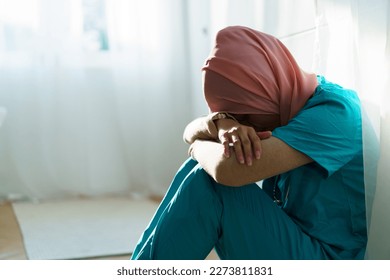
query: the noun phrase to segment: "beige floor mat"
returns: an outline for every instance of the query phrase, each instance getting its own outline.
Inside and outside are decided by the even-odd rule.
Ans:
[[[157,203],[147,200],[136,200],[113,198],[105,198],[105,199],[83,200],[55,201],[36,204],[32,203],[12,203],[22,233],[27,259],[75,259],[114,255],[129,254],[134,247],[144,229],[147,225],[158,205]]]

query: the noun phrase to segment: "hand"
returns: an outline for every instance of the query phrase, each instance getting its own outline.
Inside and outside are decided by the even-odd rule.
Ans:
[[[231,155],[231,151],[230,148],[233,147],[236,157],[239,163],[244,164],[251,166],[254,158],[256,159],[260,159],[262,150],[261,149],[261,140],[268,138],[272,135],[272,131],[256,132],[253,127],[241,124],[234,120],[228,119],[221,119],[216,122],[218,130],[218,136],[219,140],[224,146],[224,154],[228,159]]]

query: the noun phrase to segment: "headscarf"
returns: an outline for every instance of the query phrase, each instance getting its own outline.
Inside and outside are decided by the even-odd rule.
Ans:
[[[300,68],[290,52],[278,39],[270,35],[243,26],[232,26],[221,30],[217,33],[215,45],[204,65],[204,90],[205,98],[211,112],[224,111],[234,114],[247,114],[272,115],[277,119],[278,126],[286,125],[290,119],[298,113],[314,92],[317,85],[317,79],[315,74],[305,72]]]

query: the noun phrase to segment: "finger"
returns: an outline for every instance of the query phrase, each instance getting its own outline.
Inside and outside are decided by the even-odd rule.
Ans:
[[[233,145],[237,160],[240,162],[238,163],[244,164],[245,162],[243,151],[241,145],[241,143],[240,139],[237,135],[233,134],[232,136],[231,134],[232,145]]]
[[[254,151],[255,157],[256,159],[260,159],[262,151],[261,142],[260,138],[256,132],[255,131],[251,131],[248,136],[251,142],[253,151]]]
[[[270,131],[261,131],[256,133],[259,138],[262,139],[266,139],[272,136],[272,132]]]
[[[220,141],[221,143],[224,147],[224,153],[225,157],[229,158],[230,156],[230,148],[229,144],[230,142],[230,138],[227,132],[225,133],[223,133],[220,137]]]
[[[239,136],[240,136],[241,147],[244,155],[245,156],[245,160],[248,166],[251,166],[253,161],[253,153],[252,148],[253,150],[252,143],[252,142],[248,136],[248,132],[247,131],[243,131]],[[258,138],[257,135],[256,138]]]

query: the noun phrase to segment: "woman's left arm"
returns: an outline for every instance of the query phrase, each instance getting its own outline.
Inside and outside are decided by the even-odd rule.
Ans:
[[[251,165],[241,164],[236,158],[235,152],[231,151],[231,157],[226,157],[224,153],[225,146],[220,143],[208,141],[196,140],[192,145],[190,149],[191,156],[200,163],[205,170],[216,182],[230,186],[241,186],[249,183],[253,183],[288,171],[311,162],[313,160],[306,155],[294,149],[278,138],[272,136],[261,141],[262,152],[260,159],[254,159]],[[235,148],[231,147],[232,151]]]

